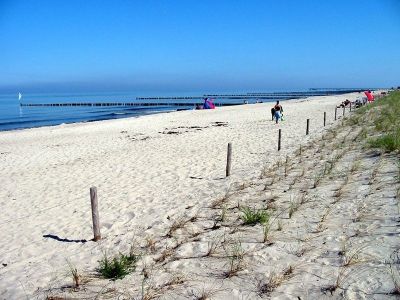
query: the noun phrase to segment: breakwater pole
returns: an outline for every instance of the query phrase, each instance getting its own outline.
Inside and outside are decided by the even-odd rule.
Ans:
[[[180,102],[170,103],[164,102],[166,103],[156,102],[152,103],[152,102],[141,103],[133,102],[99,102],[95,103],[79,102],[75,102],[71,103],[21,103],[20,106],[27,107],[73,107],[77,106],[94,107],[112,106],[116,107],[127,106],[127,107],[136,106],[154,107],[159,106],[194,106],[198,104],[202,105],[202,102],[195,103],[193,102],[185,102],[187,103]],[[243,103],[216,103],[217,106],[229,106],[240,105]]]
[[[335,116],[334,120],[337,120],[337,107],[335,107]]]
[[[227,153],[227,157],[226,172],[226,177],[230,176],[231,170],[231,164],[232,148],[232,144],[230,143],[228,143]]]
[[[97,241],[101,239],[100,228],[99,216],[98,207],[97,188],[95,187],[91,187],[90,190],[91,206],[92,212],[93,230],[94,236],[93,241]]]
[[[309,124],[310,122],[309,121],[311,120],[307,119],[306,128],[306,135],[310,134],[309,133]]]
[[[345,115],[345,105],[343,108],[343,118]]]
[[[326,124],[326,112],[324,112],[324,120],[323,125],[325,128]]]

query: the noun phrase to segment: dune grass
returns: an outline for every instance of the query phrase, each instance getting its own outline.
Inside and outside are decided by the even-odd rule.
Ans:
[[[370,111],[371,120],[363,120],[368,121],[372,121],[372,124],[379,135],[371,138],[367,140],[368,144],[371,148],[380,148],[387,152],[400,151],[400,91],[394,91],[387,96],[374,102],[374,103],[364,107],[357,112],[364,113]]]
[[[111,279],[121,279],[136,269],[136,262],[138,261],[138,257],[132,253],[128,255],[120,254],[110,259],[105,252],[104,256],[100,263],[100,267],[99,265],[98,271],[104,278]]]
[[[370,139],[368,142],[369,142],[369,146],[373,148],[380,148],[385,150],[386,151],[391,152],[396,150],[400,150],[400,128],[395,131],[396,132],[384,134],[382,136],[375,138]]]
[[[269,221],[269,215],[267,211],[263,210],[252,209],[248,207],[244,207],[240,209],[243,214],[241,217],[245,225],[256,225],[257,223],[264,224]]]

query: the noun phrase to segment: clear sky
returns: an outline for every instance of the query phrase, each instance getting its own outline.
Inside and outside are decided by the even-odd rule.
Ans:
[[[149,0],[135,1],[103,0],[0,0],[0,92],[29,91],[51,92],[58,91],[72,92],[83,91],[133,91],[137,90],[182,92],[187,91],[260,91],[278,89],[302,89],[312,87],[375,87],[400,85],[400,0],[193,0]]]

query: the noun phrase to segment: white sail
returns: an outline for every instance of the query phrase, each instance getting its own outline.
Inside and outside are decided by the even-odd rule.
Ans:
[[[19,92],[18,96],[19,102],[22,98],[22,94],[20,93]]]

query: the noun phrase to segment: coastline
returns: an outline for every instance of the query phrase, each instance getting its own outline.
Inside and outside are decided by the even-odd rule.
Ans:
[[[92,270],[104,251],[128,249],[134,238],[144,232],[148,235],[160,236],[165,230],[169,219],[175,219],[187,212],[201,207],[226,193],[233,186],[258,177],[263,169],[297,150],[300,144],[305,145],[312,142],[333,125],[334,107],[346,98],[354,101],[359,93],[282,101],[286,121],[276,125],[271,119],[269,110],[272,103],[252,104],[207,110],[190,110],[122,119],[69,124],[55,126],[0,132],[0,175],[3,185],[0,195],[3,214],[0,224],[4,241],[0,250],[1,263],[8,265],[0,270],[3,289],[2,298],[16,298],[31,295],[38,288],[42,290],[58,284],[64,270],[66,258],[81,269]],[[104,238],[98,244],[92,241],[89,189],[92,185],[98,187],[101,231]],[[227,142],[233,143],[232,176],[224,178]],[[276,150],[278,129],[282,129],[282,150],[278,154]],[[310,135],[305,137],[306,118],[311,120]],[[323,128],[323,111],[327,111],[327,128]],[[23,276],[24,280],[22,286],[15,283]],[[65,242],[42,236],[56,236]]]

